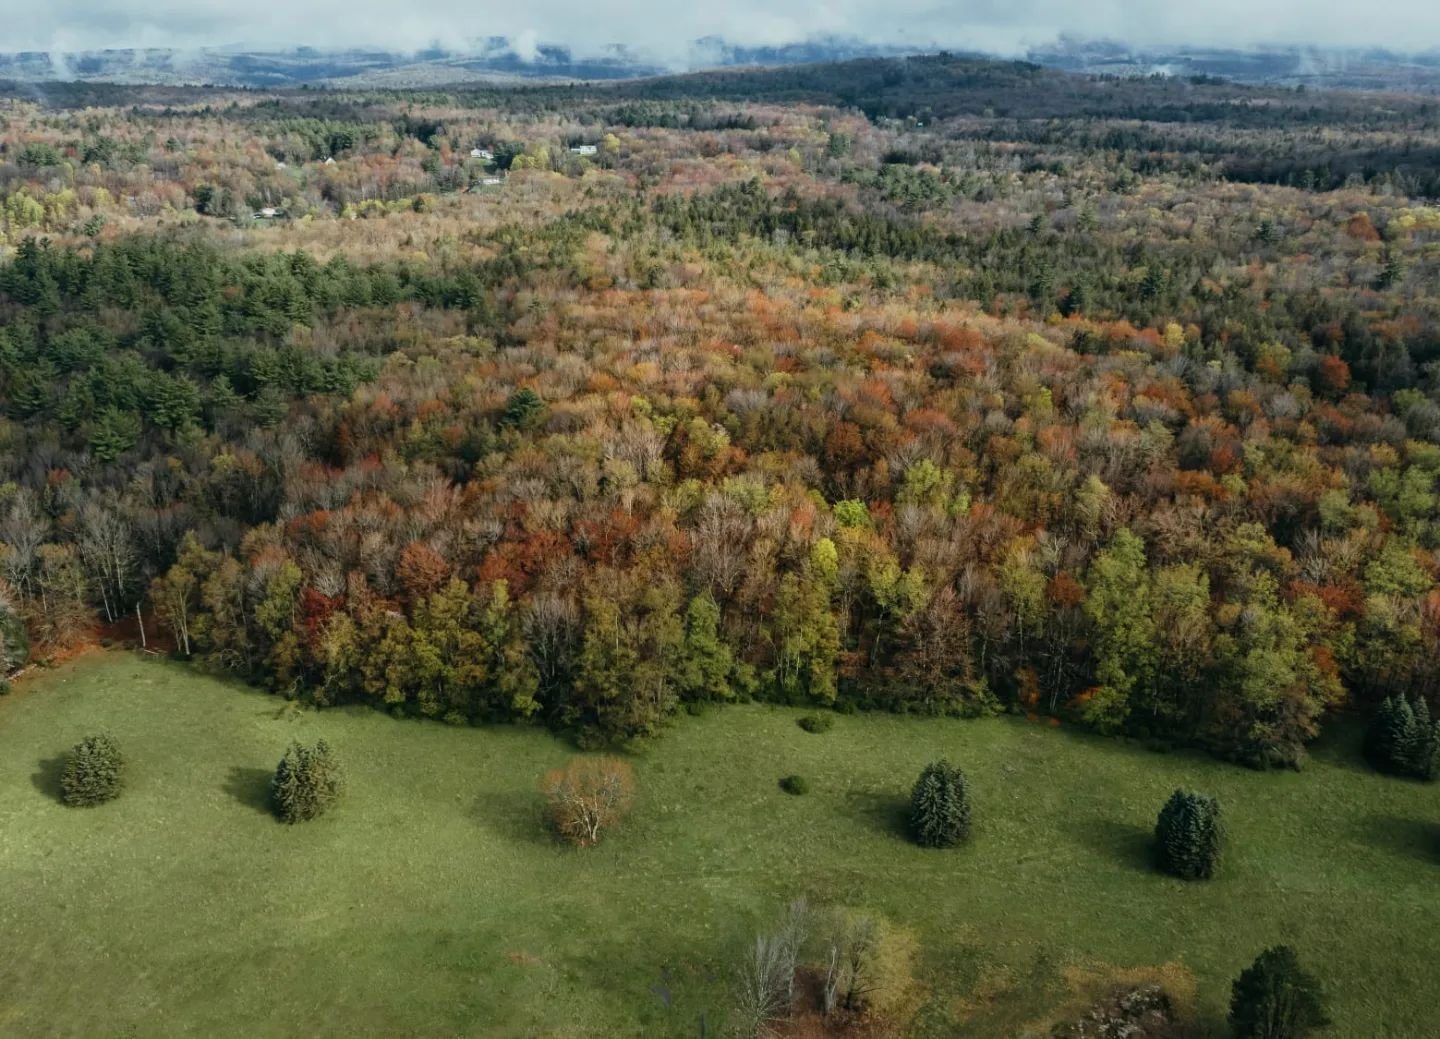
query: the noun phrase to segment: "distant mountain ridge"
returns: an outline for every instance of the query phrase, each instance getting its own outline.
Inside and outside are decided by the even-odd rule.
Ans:
[[[693,41],[679,69],[616,44],[585,55],[554,44],[525,49],[502,37],[491,37],[462,50],[434,48],[411,53],[362,48],[326,49],[307,47],[274,50],[227,47],[196,49],[114,49],[61,54],[36,51],[0,54],[0,79],[20,83],[71,82],[163,85],[204,84],[264,89],[313,85],[397,87],[490,82],[623,80],[682,71],[754,66],[787,66],[863,58],[907,56],[936,48],[896,46],[828,36],[780,46],[746,47],[714,37]],[[1412,56],[1386,50],[1297,47],[1238,49],[1199,47],[1141,47],[1113,41],[1063,39],[1031,50],[1024,57],[1034,64],[1073,72],[1126,76],[1222,77],[1239,83],[1387,90],[1440,94],[1440,49]],[[976,58],[989,56],[978,50],[959,52]]]
[[[695,41],[680,68],[662,64],[619,45],[603,48],[596,54],[579,55],[564,46],[541,45],[525,55],[509,40],[496,36],[462,51],[434,48],[412,53],[359,48],[266,50],[223,47],[192,50],[160,49],[112,49],[61,54],[39,51],[0,53],[0,80],[28,83],[65,81],[168,85],[203,84],[260,88],[326,83],[364,86],[373,78],[389,86],[405,85],[393,81],[410,74],[419,85],[476,80],[608,80],[644,77],[694,69],[754,65],[794,65],[861,57],[898,56],[920,52],[918,48],[899,48],[838,39],[818,39],[777,47],[741,47],[713,37]]]

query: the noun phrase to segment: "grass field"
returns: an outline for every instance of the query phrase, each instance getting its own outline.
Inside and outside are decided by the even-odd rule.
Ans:
[[[121,652],[90,655],[26,682],[0,706],[0,1036],[36,1036],[698,1036],[702,1011],[716,1036],[739,950],[793,895],[876,908],[921,934],[927,999],[913,1027],[919,1036],[1015,1036],[1066,997],[1066,967],[1184,963],[1196,976],[1206,1034],[1221,1035],[1230,979],[1268,943],[1291,942],[1330,985],[1337,1038],[1440,1036],[1440,805],[1434,788],[1374,776],[1357,759],[1353,733],[1322,748],[1304,774],[1260,774],[1189,755],[1165,755],[1012,720],[972,722],[841,716],[827,735],[803,733],[790,710],[743,706],[685,719],[634,757],[641,798],[632,822],[595,850],[569,851],[546,837],[538,821],[537,778],[572,751],[537,729],[453,729],[359,710],[287,713],[281,700]],[[1159,807],[1177,784],[1219,795],[1230,818],[1231,850],[1217,881],[1186,885],[1148,870],[1148,836]],[[331,817],[286,828],[264,811],[268,776],[290,738],[326,735],[349,771],[349,797]],[[899,838],[898,811],[919,768],[943,754],[969,771],[976,804],[975,839],[959,851],[922,851]],[[120,801],[95,809],[66,809],[55,800],[60,754],[96,729],[115,733],[130,760],[129,787]],[[811,780],[811,794],[791,798],[775,782],[791,771]]]

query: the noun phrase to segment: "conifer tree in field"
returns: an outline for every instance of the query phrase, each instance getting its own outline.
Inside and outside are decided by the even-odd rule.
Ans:
[[[91,806],[107,802],[119,796],[122,786],[123,758],[116,742],[109,735],[88,736],[74,747],[65,764],[61,778],[62,798],[65,804],[73,806]]]
[[[1301,967],[1293,948],[1282,945],[1265,950],[1250,967],[1245,969],[1233,984],[1229,1019],[1236,1039],[1303,1039],[1328,1023],[1323,990],[1315,977]]]
[[[333,751],[323,738],[311,746],[294,741],[279,764],[272,782],[272,804],[281,821],[292,824],[317,818],[331,808],[338,800],[343,791],[343,777]]]
[[[1183,790],[1176,790],[1160,813],[1155,832],[1157,866],[1163,871],[1185,879],[1211,879],[1218,865],[1223,837],[1219,803],[1215,799]]]
[[[1374,767],[1388,773],[1426,780],[1434,779],[1440,759],[1440,722],[1432,721],[1428,705],[1422,697],[1412,702],[1402,695],[1386,698],[1371,724],[1366,737],[1366,754]]]
[[[962,771],[942,760],[928,765],[921,774],[912,791],[910,813],[910,828],[913,839],[923,847],[950,847],[960,844],[968,837],[971,812],[966,779]]]

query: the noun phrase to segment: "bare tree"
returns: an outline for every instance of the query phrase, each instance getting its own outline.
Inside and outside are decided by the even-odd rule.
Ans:
[[[790,903],[775,933],[758,935],[739,971],[736,998],[737,1025],[744,1036],[761,1037],[773,1034],[775,1022],[787,1015],[795,1005],[797,968],[810,924],[810,911],[807,901],[802,898]]]
[[[614,757],[575,757],[563,768],[548,773],[543,782],[547,818],[556,832],[569,841],[580,846],[591,846],[598,842],[602,833],[622,819],[630,811],[634,796],[634,775],[627,764]]]
[[[91,584],[99,593],[107,621],[114,622],[128,609],[131,585],[136,563],[136,558],[131,527],[121,516],[97,504],[84,505],[81,511],[77,539],[81,560]]]
[[[834,916],[826,947],[827,972],[823,993],[824,1010],[827,1016],[841,1008],[852,1012],[863,1009],[876,980],[871,967],[871,960],[878,941],[878,923],[871,915],[837,911]]]
[[[524,628],[530,654],[541,680],[542,689],[548,692],[563,686],[569,679],[580,641],[581,623],[579,609],[572,599],[553,593],[542,593],[533,598],[524,616]]]
[[[48,523],[39,508],[31,491],[23,487],[15,491],[8,504],[0,513],[0,545],[4,545],[9,551],[0,552],[0,563],[3,567],[3,576],[22,600],[27,600],[36,593],[35,583],[39,566],[39,549],[44,542]]]
[[[773,1024],[788,1011],[790,1003],[789,988],[793,983],[793,962],[787,979],[785,950],[778,936],[758,935],[740,970],[736,999],[737,1025],[740,1033],[750,1039],[760,1039],[774,1034]]]
[[[754,525],[738,502],[712,494],[700,508],[697,523],[690,533],[693,550],[693,563],[699,580],[706,584],[719,601],[727,602],[737,589],[749,562],[749,545]]]

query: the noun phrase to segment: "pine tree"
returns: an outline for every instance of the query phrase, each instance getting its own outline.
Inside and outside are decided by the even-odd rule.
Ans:
[[[1229,1019],[1236,1039],[1302,1039],[1328,1023],[1324,994],[1318,980],[1300,966],[1294,950],[1284,945],[1265,950],[1250,967],[1244,970],[1233,984]]]
[[[101,734],[87,737],[75,746],[65,764],[61,779],[62,797],[65,804],[72,806],[92,806],[107,802],[119,796],[122,786],[123,758],[116,742],[110,736]]]
[[[914,841],[924,847],[950,847],[960,844],[968,837],[971,813],[967,782],[963,772],[942,760],[928,765],[921,774],[912,791],[910,814],[910,828]]]
[[[338,763],[328,743],[322,739],[310,747],[297,741],[292,744],[279,764],[272,782],[272,803],[277,814],[284,822],[293,823],[315,819],[334,806],[343,791],[343,779]]]
[[[1219,803],[1203,795],[1177,789],[1159,814],[1155,833],[1157,866],[1163,871],[1185,879],[1210,879],[1218,865],[1223,837]]]

